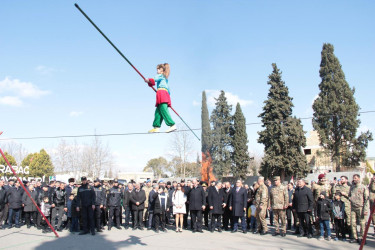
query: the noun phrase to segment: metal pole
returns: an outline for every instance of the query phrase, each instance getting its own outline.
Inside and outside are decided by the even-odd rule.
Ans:
[[[375,212],[375,201],[372,206],[370,211],[370,215],[366,226],[364,234],[362,240],[359,250],[362,250],[366,241],[368,231],[371,224],[372,217]]]
[[[52,230],[56,236],[56,237],[60,237],[59,236],[53,227],[45,216],[42,212],[39,207],[35,201],[31,196],[27,189],[25,187],[22,181],[18,176],[10,164],[8,160],[3,152],[0,147],[0,152],[2,156],[13,173],[16,177],[21,186],[24,190],[33,203],[36,207],[39,212],[45,220],[48,225]],[[2,133],[1,131],[0,136]]]
[[[143,79],[144,81],[145,79],[145,78],[137,69],[126,57],[111,41],[99,28],[88,16],[78,5],[76,2],[74,5],[86,18],[96,29],[111,45],[128,63]],[[193,131],[182,118],[172,107],[170,107],[174,112],[182,121],[195,136],[199,141],[200,141],[199,137]],[[151,87],[156,93],[157,91],[152,85]]]

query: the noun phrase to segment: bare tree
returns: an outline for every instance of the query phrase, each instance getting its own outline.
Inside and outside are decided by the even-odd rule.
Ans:
[[[113,157],[108,145],[106,145],[101,141],[99,137],[94,137],[91,143],[87,144],[79,144],[75,140],[73,144],[69,144],[63,139],[58,146],[54,151],[53,156],[53,162],[56,170],[63,172],[73,172],[77,178],[77,176],[82,173],[87,173],[91,178],[100,177],[104,176],[105,171],[109,171],[113,166]]]
[[[180,174],[181,177],[185,178],[186,174],[186,169],[188,161],[189,163],[189,158],[192,156],[193,150],[191,134],[190,133],[186,131],[181,131],[183,132],[174,133],[171,145],[171,147],[173,151],[172,155],[174,159],[175,160],[171,160],[174,162],[172,171],[176,174]],[[180,158],[178,159],[174,158],[176,157]]]
[[[20,166],[23,159],[28,155],[28,151],[25,149],[21,143],[13,142],[15,141],[9,141],[11,142],[1,143],[0,145],[3,151],[6,152],[14,157],[18,166]]]
[[[252,176],[257,176],[259,173],[260,168],[263,158],[263,154],[257,151],[251,151],[253,152],[249,152],[250,158],[251,159],[249,163],[249,171],[247,172],[251,173]]]

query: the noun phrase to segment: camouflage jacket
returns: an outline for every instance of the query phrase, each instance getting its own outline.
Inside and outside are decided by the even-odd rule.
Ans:
[[[257,190],[255,198],[255,204],[257,208],[263,207],[268,205],[268,196],[269,196],[268,192],[268,187],[264,184],[262,184]]]
[[[350,186],[346,184],[342,185],[338,185],[340,184],[336,185],[332,188],[332,195],[336,195],[335,194],[338,190],[342,195],[341,196],[341,200],[345,203],[345,207],[349,206],[350,209],[349,193],[350,191]],[[344,196],[343,194],[344,192],[345,194]]]
[[[286,187],[282,185],[278,186],[273,186],[270,191],[269,198],[269,203],[268,207],[270,207],[273,209],[285,209],[289,204],[289,195]]]
[[[369,207],[368,201],[369,197],[369,192],[367,188],[367,187],[362,184],[356,184],[351,187],[349,195],[349,199],[351,203],[351,207],[354,208],[364,208],[366,212],[367,211]]]
[[[313,186],[313,194],[315,203],[317,201],[319,197],[321,192],[324,191],[326,192],[326,198],[331,198],[331,186],[330,184],[325,182],[326,181],[319,181],[318,183]]]
[[[142,189],[145,191],[146,199],[144,203],[145,207],[148,207],[149,201],[149,194],[153,188],[151,187],[153,186],[147,187],[149,186],[144,186]]]
[[[369,186],[369,192],[370,198],[369,198],[372,203],[375,202],[375,181],[371,180],[371,182]]]

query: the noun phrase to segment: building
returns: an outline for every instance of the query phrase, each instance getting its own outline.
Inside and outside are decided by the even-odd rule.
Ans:
[[[143,182],[147,180],[149,177],[149,179],[153,179],[153,172],[122,172],[118,173],[118,179],[124,180],[127,182],[128,182],[132,180],[138,182]]]
[[[307,162],[310,167],[310,173],[328,173],[333,171],[334,169],[334,165],[330,158],[330,156],[324,149],[320,144],[320,141],[319,136],[317,131],[310,131],[308,136],[306,139],[306,146],[303,150],[306,157]]]

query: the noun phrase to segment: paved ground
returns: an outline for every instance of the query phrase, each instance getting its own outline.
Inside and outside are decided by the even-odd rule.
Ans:
[[[181,233],[176,233],[172,229],[165,233],[162,232],[158,234],[153,231],[146,231],[119,230],[115,228],[110,231],[105,231],[94,236],[90,235],[79,236],[78,234],[72,234],[66,231],[60,233],[60,238],[56,238],[53,233],[45,234],[35,228],[27,229],[25,226],[19,229],[13,228],[0,231],[0,249],[43,249],[47,250],[54,249],[81,249],[89,247],[89,249],[140,249],[138,248],[166,249],[171,247],[183,249],[247,249],[250,247],[254,249],[328,249],[352,250],[360,248],[358,244],[351,244],[347,242],[324,241],[320,241],[316,239],[299,238],[291,234],[284,238],[278,236],[274,237],[269,234],[265,236],[237,233],[233,234],[229,232],[217,233],[219,232],[211,233],[207,231],[203,233],[193,233],[190,231],[185,231]],[[375,249],[375,238],[373,235],[373,229],[371,226],[370,230],[371,234],[364,249]]]

